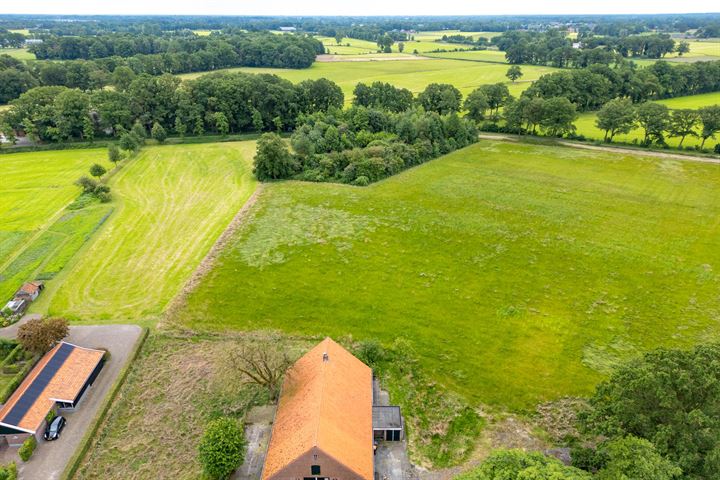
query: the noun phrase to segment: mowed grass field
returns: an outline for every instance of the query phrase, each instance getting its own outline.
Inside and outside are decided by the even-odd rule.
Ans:
[[[0,55],[5,54],[20,60],[35,60],[36,58],[34,54],[30,52],[25,48],[0,48]]]
[[[447,31],[419,32],[413,35],[414,40],[410,40],[404,41],[404,54],[412,54],[415,50],[420,54],[424,54],[439,49],[467,49],[469,46],[436,41],[441,39],[443,35],[451,35],[460,34],[476,38],[480,36],[491,38],[499,34],[495,32],[462,32],[455,30]],[[316,38],[322,42],[329,51],[330,54],[343,55],[357,55],[373,53],[377,53],[379,48],[375,42],[347,37],[344,37],[339,45],[337,43],[334,37],[316,36]],[[392,54],[397,55],[399,53],[398,41],[392,47]]]
[[[706,106],[715,105],[720,105],[720,92],[688,96],[662,100],[656,102],[662,104],[671,109],[698,109]],[[597,112],[587,112],[581,114],[575,123],[577,128],[577,133],[584,135],[589,138],[600,139],[604,139],[604,132],[595,126]],[[642,128],[636,128],[629,133],[615,136],[613,141],[630,143],[635,140],[638,142],[642,141],[644,134]],[[687,136],[683,143],[683,147],[690,147],[699,146],[703,140],[698,137]],[[704,147],[712,150],[716,144],[720,141],[720,135],[716,135],[716,139],[710,138],[705,142]],[[675,148],[679,143],[680,138],[674,137],[667,137],[666,142]],[[702,128],[699,127],[695,129],[699,134]]]
[[[50,313],[93,322],[105,319],[132,321],[159,314],[168,302],[178,291],[240,208],[253,192],[256,185],[251,173],[251,163],[255,148],[255,142],[226,143],[148,147],[137,158],[130,161],[111,181],[115,212],[76,262],[66,270],[54,296],[46,295]]]
[[[485,141],[366,188],[339,185],[290,182],[269,185],[255,205],[246,224],[218,260],[218,264],[191,295],[175,321],[189,327],[222,331],[229,329],[280,329],[288,333],[375,338],[388,345],[400,337],[408,339],[430,377],[472,401],[523,410],[540,401],[568,395],[585,395],[618,362],[658,345],[685,345],[716,338],[720,327],[720,249],[716,248],[720,227],[720,169],[718,165],[664,160],[559,147]]]
[[[498,64],[439,59],[424,60],[361,62],[317,62],[307,69],[239,68],[228,71],[242,71],[250,73],[272,73],[294,82],[298,82],[308,79],[326,78],[335,82],[342,88],[348,104],[352,99],[352,92],[357,83],[371,83],[375,81],[388,82],[396,86],[410,89],[413,93],[418,93],[431,83],[452,83],[465,95],[481,85],[502,82],[507,83],[511,93],[517,96],[540,76],[558,70],[551,67],[537,66],[521,66],[524,74],[521,81],[511,84],[505,76],[509,66]],[[179,75],[184,79],[196,78],[208,72]]]
[[[80,193],[80,188],[74,185],[75,180],[88,172],[92,163],[99,163],[110,169],[104,149],[21,153],[0,155],[0,241],[0,302],[6,300],[23,282],[39,278],[51,278],[58,273],[110,211],[109,205],[96,205],[73,211],[65,209]]]

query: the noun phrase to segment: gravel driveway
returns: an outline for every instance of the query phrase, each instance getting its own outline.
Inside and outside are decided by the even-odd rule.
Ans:
[[[0,460],[6,462],[14,458],[18,465],[19,479],[34,480],[58,480],[95,416],[104,399],[120,372],[126,364],[131,353],[142,332],[141,327],[134,325],[104,325],[102,326],[71,326],[69,336],[64,340],[84,347],[109,349],[110,358],[92,387],[87,390],[78,406],[76,411],[62,413],[67,419],[67,424],[59,440],[50,443],[40,439],[36,451],[26,464],[17,458],[17,448],[4,447],[0,453]],[[6,336],[7,332],[0,332],[0,335]]]

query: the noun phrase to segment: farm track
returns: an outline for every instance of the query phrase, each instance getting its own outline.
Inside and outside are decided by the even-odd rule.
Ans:
[[[606,152],[659,158],[672,159],[714,164],[720,164],[720,159],[691,155],[678,154],[644,150],[621,147],[589,145],[580,143],[563,140],[555,140],[555,144],[567,147]],[[489,134],[483,133],[479,135],[479,139],[508,141],[515,142],[521,142],[524,140],[522,136],[518,136],[499,134]]]

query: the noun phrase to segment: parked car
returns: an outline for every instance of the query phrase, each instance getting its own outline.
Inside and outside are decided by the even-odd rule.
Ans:
[[[60,436],[60,434],[66,423],[66,419],[61,416],[56,416],[53,420],[46,428],[44,435],[45,440],[49,441],[58,439]]]

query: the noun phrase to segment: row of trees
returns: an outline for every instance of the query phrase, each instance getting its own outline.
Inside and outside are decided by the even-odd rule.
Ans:
[[[653,99],[667,98],[711,92],[720,91],[720,61],[711,61],[672,66],[666,62],[658,62],[641,70],[626,66],[614,69],[603,65],[593,65],[583,70],[566,70],[544,75],[532,84],[522,95],[533,97],[549,98],[561,96],[567,98],[577,106],[581,111],[598,109],[613,98],[628,98],[633,102],[638,103]]]
[[[675,41],[668,34],[634,35],[620,37],[604,36],[600,37],[584,36],[575,49],[572,40],[566,36],[566,31],[551,29],[543,32],[512,30],[492,38],[491,43],[504,52],[509,63],[518,64],[551,65],[557,67],[573,67],[582,68],[593,63],[609,64],[628,57],[660,58],[677,50],[680,54],[689,52],[689,43],[682,42],[676,46]]]
[[[0,28],[0,48],[19,48],[23,46],[25,41],[25,36],[20,33],[11,32]]]
[[[303,81],[295,85],[274,75],[257,75],[238,73],[217,73],[205,75],[193,81],[182,82],[176,77],[169,75],[155,76],[139,75],[123,89],[86,91],[56,86],[32,88],[11,103],[11,107],[4,115],[5,130],[23,131],[34,138],[45,142],[64,141],[76,139],[91,140],[99,135],[120,137],[137,123],[146,133],[155,128],[180,135],[214,133],[222,134],[269,130],[289,130],[294,128],[299,115],[343,106],[344,98],[341,89],[331,81],[324,79]]]
[[[665,105],[649,102],[634,106],[629,99],[614,99],[605,104],[597,113],[596,126],[605,132],[605,141],[611,141],[616,134],[626,134],[639,126],[644,132],[643,144],[648,145],[653,143],[665,144],[665,135],[679,138],[679,148],[687,136],[698,137],[702,139],[700,149],[704,147],[706,141],[720,131],[720,105],[708,106],[698,110],[686,109],[669,110]]]
[[[455,113],[444,115],[419,108],[397,113],[356,106],[346,110],[333,109],[326,113],[318,113],[306,116],[291,138],[292,154],[281,138],[273,134],[267,134],[260,139],[255,160],[255,174],[261,180],[292,178],[314,181],[326,181],[348,183],[363,186],[394,174],[407,168],[473,143],[477,140],[477,131],[474,123],[461,118]]]
[[[163,53],[139,54],[127,57],[114,56],[88,60],[68,60],[61,62],[37,61],[25,63],[6,55],[0,55],[0,103],[6,103],[33,87],[42,86],[64,86],[83,89],[98,89],[111,85],[123,88],[137,75],[146,74],[155,75],[207,71],[239,66],[289,68],[307,68],[314,62],[316,55],[325,52],[322,43],[310,37],[298,35],[275,35],[265,32],[219,37],[204,41],[188,41],[187,48],[193,51],[187,52],[182,49],[183,43],[179,43],[178,50],[169,50]],[[69,37],[60,37],[63,41]]]
[[[619,367],[609,379],[599,384],[587,405],[578,415],[580,437],[571,439],[572,466],[565,466],[559,461],[539,453],[527,453],[519,451],[500,451],[493,454],[478,468],[457,478],[461,480],[504,480],[515,479],[534,480],[555,479],[578,480],[615,480],[622,479],[645,480],[715,480],[720,469],[720,344],[700,345],[692,350],[659,349]]]

